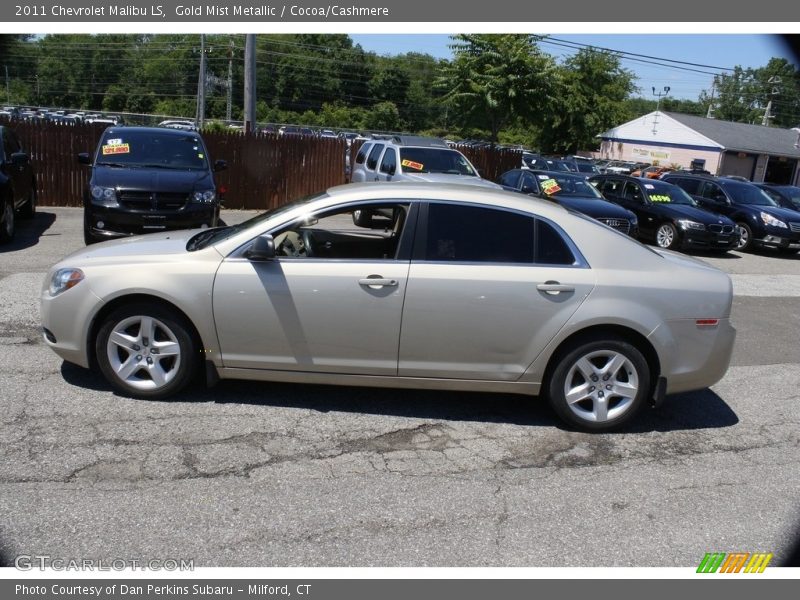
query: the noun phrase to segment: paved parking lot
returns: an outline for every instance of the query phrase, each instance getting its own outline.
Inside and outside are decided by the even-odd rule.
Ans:
[[[34,222],[21,222],[16,242],[0,250],[0,552],[6,564],[19,554],[71,558],[187,558],[199,566],[694,566],[709,551],[773,551],[779,561],[800,524],[800,415],[800,259],[757,254],[704,258],[732,274],[736,295],[732,319],[739,332],[732,368],[714,389],[670,397],[662,409],[646,413],[625,433],[590,435],[563,430],[545,403],[516,396],[225,382],[210,390],[196,388],[169,402],[131,400],[114,395],[99,374],[65,364],[39,340],[38,293],[47,267],[82,245],[80,209],[41,208]],[[245,219],[249,213],[226,211],[229,224]]]

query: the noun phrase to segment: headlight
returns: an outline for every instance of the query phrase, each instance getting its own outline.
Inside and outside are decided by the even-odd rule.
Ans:
[[[687,219],[682,219],[677,221],[678,225],[684,229],[701,230],[705,230],[706,226],[701,223]]]
[[[52,275],[49,287],[49,295],[55,296],[75,286],[85,278],[84,273],[79,269],[64,268],[58,270]]]
[[[765,225],[767,225],[785,229],[788,228],[786,223],[765,212],[761,212],[760,216]]]
[[[99,203],[107,205],[113,205],[117,202],[115,189],[101,186],[91,186],[91,192],[92,198]]]
[[[212,203],[216,198],[216,194],[214,190],[208,190],[204,191],[195,191],[192,197],[193,202],[202,203]]]

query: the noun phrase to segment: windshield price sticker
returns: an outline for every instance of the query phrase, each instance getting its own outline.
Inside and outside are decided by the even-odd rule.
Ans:
[[[542,190],[545,194],[552,195],[562,190],[555,179],[549,179],[541,182],[541,186]]]
[[[649,197],[652,202],[664,202],[668,203],[671,202],[671,198],[668,195],[652,194]]]
[[[422,163],[417,162],[406,159],[401,160],[401,166],[417,170],[423,170],[424,166]]]
[[[110,143],[102,147],[102,155],[125,154],[130,153],[130,149],[129,144],[125,143],[126,144],[121,143],[121,140],[109,140],[109,142],[120,142],[113,144]]]

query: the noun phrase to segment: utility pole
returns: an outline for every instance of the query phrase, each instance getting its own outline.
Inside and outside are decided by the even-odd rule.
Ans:
[[[655,136],[657,133],[657,129],[659,114],[660,102],[662,97],[667,96],[670,90],[670,86],[664,86],[663,92],[656,92],[654,85],[652,88],[653,95],[657,97],[657,106],[654,117],[653,122],[653,127],[652,132]]]
[[[714,99],[715,93],[716,77],[712,82],[711,98],[710,101],[707,113],[706,118],[711,119],[715,119],[714,112]]]
[[[7,65],[5,65],[5,79],[6,85],[7,103],[11,105],[10,95],[9,74]]]
[[[200,63],[198,81],[197,106],[196,115],[196,125],[198,129],[202,129],[204,124],[205,106],[206,73],[205,54],[205,38],[204,34],[200,34]]]
[[[777,87],[782,81],[779,76],[773,76],[769,78],[768,83],[773,86],[770,92],[770,96],[776,96],[780,94],[780,89]],[[772,104],[772,99],[770,98],[766,107],[765,113],[762,119],[762,126],[769,126],[770,121],[775,116],[771,114]]]
[[[244,125],[245,133],[254,133],[256,128],[256,45],[256,39],[254,34],[247,34],[245,42],[245,71],[244,76],[245,80],[244,93]]]
[[[229,123],[232,118],[232,93],[233,71],[233,59],[235,47],[233,37],[230,40],[228,55],[228,66],[227,89],[226,119]]]

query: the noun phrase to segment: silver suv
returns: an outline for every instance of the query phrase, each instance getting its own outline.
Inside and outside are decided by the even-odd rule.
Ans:
[[[501,187],[480,177],[477,170],[462,153],[449,147],[442,139],[414,136],[395,136],[387,139],[375,139],[365,142],[359,150],[355,158],[352,171],[352,182],[401,181],[456,183],[470,184],[496,188]]]

